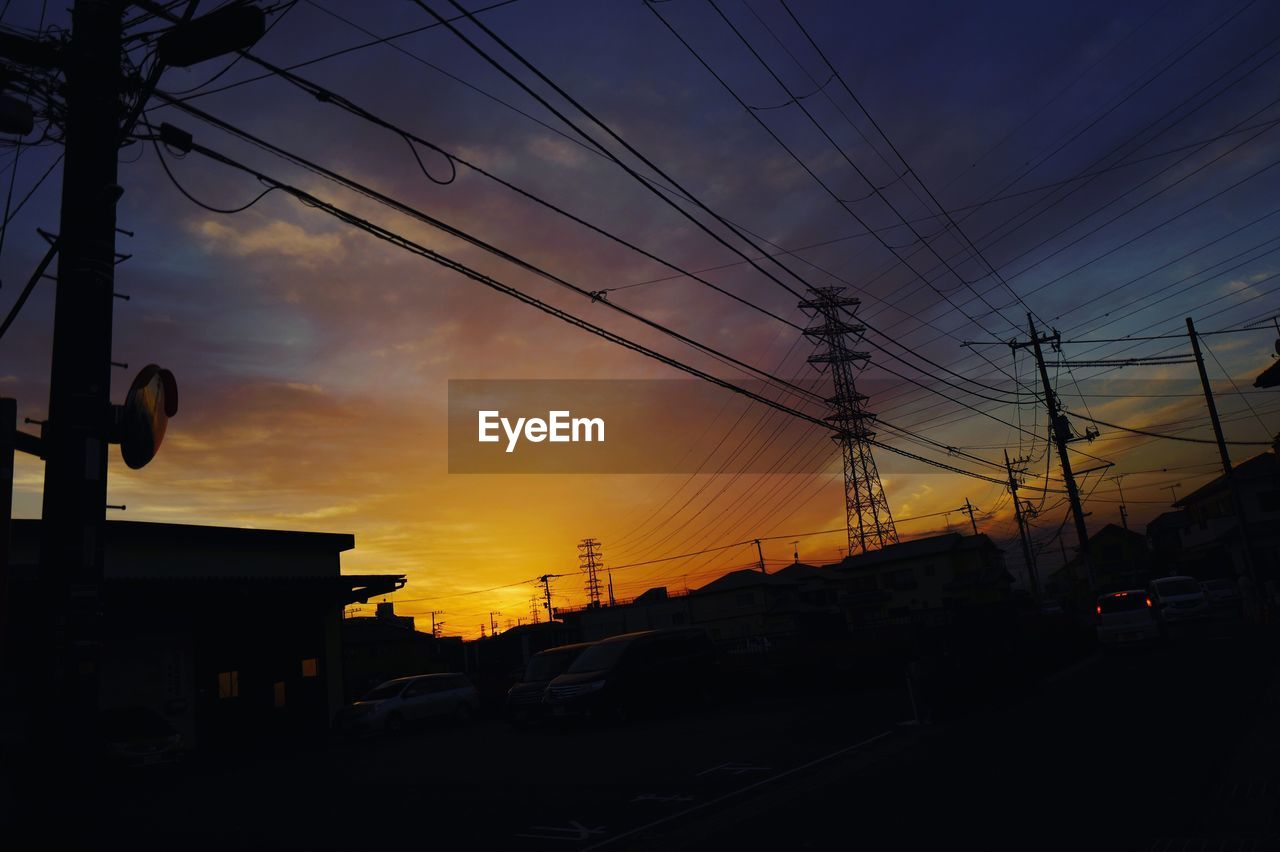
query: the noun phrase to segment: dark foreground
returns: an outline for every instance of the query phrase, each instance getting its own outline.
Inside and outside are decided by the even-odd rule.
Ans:
[[[905,688],[858,689],[853,683],[752,698],[679,715],[606,726],[517,731],[496,720],[412,731],[402,736],[341,743],[314,751],[208,759],[172,770],[128,774],[105,779],[93,801],[66,801],[66,822],[21,825],[28,811],[10,809],[9,822],[49,839],[82,836],[74,848],[126,841],[131,848],[432,848],[668,849],[691,848],[786,849],[857,845],[866,848],[1280,849],[1280,681],[1269,645],[1226,629],[1169,646],[1096,655],[1048,679],[935,726],[902,725],[911,713]],[[9,776],[6,806],[20,802],[21,779]]]

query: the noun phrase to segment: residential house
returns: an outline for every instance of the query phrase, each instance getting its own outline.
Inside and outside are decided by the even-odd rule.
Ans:
[[[1274,449],[1234,465],[1233,472],[1244,515],[1243,527],[1235,510],[1231,487],[1225,475],[1219,476],[1177,501],[1176,505],[1183,510],[1182,524],[1179,530],[1181,547],[1177,573],[1184,573],[1202,579],[1221,577],[1239,578],[1248,586],[1249,563],[1266,595],[1274,600],[1280,575],[1280,458]],[[1245,560],[1246,532],[1251,560]]]
[[[1148,537],[1115,524],[1108,524],[1088,537],[1096,590],[1101,593],[1144,587],[1153,575],[1153,565]],[[1046,577],[1046,591],[1052,596],[1060,596],[1068,594],[1082,583],[1087,583],[1087,575],[1078,556]]]
[[[706,627],[714,641],[744,648],[760,648],[810,637],[831,630],[833,625],[843,626],[835,588],[831,586],[831,576],[811,566],[791,566],[771,575],[755,569],[744,569],[729,573],[689,594],[689,609],[692,625]]]
[[[632,600],[620,601],[608,606],[591,606],[556,611],[557,617],[572,621],[578,625],[583,641],[594,641],[612,636],[644,630],[685,627],[691,623],[687,593],[672,594],[664,587],[656,587],[646,591]]]
[[[974,535],[948,534],[906,541],[848,557],[829,568],[843,578],[842,599],[852,624],[863,624],[918,612],[1008,603],[1012,598],[1013,578],[1005,568],[1003,551],[984,534]]]

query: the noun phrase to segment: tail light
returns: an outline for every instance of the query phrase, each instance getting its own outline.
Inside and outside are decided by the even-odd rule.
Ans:
[[[1153,607],[1153,605],[1150,596],[1146,597],[1146,606],[1149,608]]]
[[[1096,612],[1099,617],[1102,613],[1102,608],[1100,604],[1099,603],[1096,607]]]

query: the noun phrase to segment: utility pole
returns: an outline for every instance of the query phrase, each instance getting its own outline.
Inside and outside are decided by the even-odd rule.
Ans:
[[[608,590],[609,606],[611,607],[615,606],[615,601],[611,569],[608,572]]]
[[[1242,547],[1243,574],[1249,579],[1252,594],[1255,598],[1255,602],[1265,610],[1266,598],[1258,584],[1252,557],[1252,538],[1249,531],[1245,508],[1227,446],[1192,318],[1188,316],[1185,320],[1223,468],[1224,475],[1232,501],[1234,514],[1238,520]]]
[[[56,684],[54,702],[71,715],[71,735],[90,730],[98,696],[103,545],[106,507],[116,223],[116,204],[122,192],[117,182],[123,78],[121,59],[123,5],[109,0],[76,0],[72,12],[72,34],[63,62],[66,78],[65,151],[59,232],[60,251],[54,309],[52,359],[48,416],[41,433],[46,458],[41,527],[41,577],[56,591],[51,597],[52,641],[40,643],[55,656],[48,662]]]
[[[442,615],[444,611],[434,610],[429,613],[433,627],[431,631],[434,638],[439,639],[441,636],[441,628],[444,622],[442,621],[437,622],[437,616]]]
[[[963,509],[968,515],[971,521],[971,525],[975,536],[979,534],[975,518],[975,509],[972,505],[967,497]]]
[[[495,637],[498,633],[496,620],[496,616],[501,615],[501,611],[489,611],[490,629],[490,634]]]
[[[1018,482],[1006,449],[1004,455],[1010,491],[1012,497],[1021,544],[1033,596],[1038,601],[1041,597],[1038,576],[1020,499],[1017,494]],[[1024,460],[1020,459],[1019,464]]]
[[[133,3],[181,25],[158,36],[156,57],[146,80],[125,81],[123,13],[132,4],[118,0],[73,0],[70,38],[66,43],[5,33],[0,42],[6,77],[62,70],[65,100],[55,111],[64,142],[59,228],[55,243],[60,256],[55,291],[48,415],[36,444],[45,464],[39,565],[47,593],[45,633],[32,639],[35,652],[44,656],[34,666],[48,682],[31,685],[49,695],[53,710],[39,715],[37,738],[59,742],[78,769],[91,759],[99,690],[103,608],[102,594],[109,443],[122,440],[119,413],[110,400],[116,244],[116,205],[122,194],[117,167],[119,149],[166,65],[197,62],[252,43],[262,34],[263,11],[246,6],[192,23],[193,2],[183,18],[141,0]],[[125,461],[135,468],[146,464],[157,445],[144,450],[129,441]],[[37,784],[50,781],[63,790],[68,780],[50,760]],[[174,390],[166,415],[176,412],[176,390],[170,373],[163,385]],[[76,800],[82,795],[73,788],[65,794]],[[134,101],[126,114],[126,94]]]
[[[1028,312],[1030,342],[1024,343],[1015,341],[1010,344],[1012,348],[1030,347],[1037,363],[1051,426],[1051,433],[1058,452],[1060,463],[1079,542],[1079,554],[1086,573],[1090,590],[1097,589],[1090,550],[1089,540],[1079,493],[1072,470],[1069,456],[1068,445],[1074,439],[1066,415],[1062,412],[1049,378],[1041,346],[1042,342],[1053,342],[1056,346],[1060,339],[1059,334],[1041,336],[1037,331],[1033,316]]]
[[[562,575],[552,575],[548,573],[538,578],[538,582],[542,582],[544,589],[545,608],[547,613],[547,618],[549,623],[554,623],[554,612],[552,606],[552,597],[550,587],[550,579]]]
[[[754,542],[757,548],[758,554],[758,565],[759,571],[763,574],[767,574],[766,567],[762,551],[762,548],[760,539],[755,539]]]
[[[798,564],[799,560],[798,553],[798,547],[799,541],[797,540],[792,542],[793,546],[793,556],[794,562]]]
[[[10,398],[0,398],[0,662],[8,660],[7,638],[9,634],[8,625],[8,595],[10,566],[11,524],[15,446],[17,426],[17,400]]]
[[[1125,474],[1118,474],[1109,478],[1116,483],[1120,501],[1119,510],[1123,528],[1127,531],[1129,529],[1128,524],[1127,508],[1126,506],[1122,488],[1122,480]]]
[[[600,552],[600,543],[593,538],[584,538],[579,545],[581,569],[587,576],[586,590],[590,606],[600,607],[602,593],[600,580],[598,574],[603,565]]]

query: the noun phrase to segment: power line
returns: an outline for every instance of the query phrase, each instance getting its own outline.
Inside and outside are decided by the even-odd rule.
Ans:
[[[591,292],[563,278],[407,204],[277,146],[196,108],[183,105],[185,109],[203,120],[278,156],[303,167],[333,182],[444,232],[561,286],[594,303],[600,302]],[[813,392],[777,377],[622,306],[604,300],[602,304],[609,309],[624,315],[740,370],[754,374],[774,385],[782,385],[784,390],[803,398],[818,398]],[[234,213],[247,208],[275,188],[269,186],[258,198],[241,208],[216,212]],[[184,195],[191,196],[182,189]]]
[[[402,235],[364,219],[336,205],[330,204],[299,188],[270,177],[257,170],[191,140],[189,149],[217,162],[252,176],[264,185],[276,187],[306,206],[311,207],[397,247],[433,262],[611,342],[699,378],[826,429],[830,426],[822,419],[778,402],[684,363],[580,318],[422,245]],[[872,445],[892,453],[944,470],[998,484],[999,481],[987,476],[876,441]]]
[[[1194,438],[1168,434],[1129,427],[1109,422],[1075,412],[1069,412],[1072,416],[1082,418],[1098,425],[1104,426],[1139,435],[1191,443],[1204,444],[1217,444],[1217,440]],[[1271,446],[1271,441],[1226,441],[1229,446]]]

